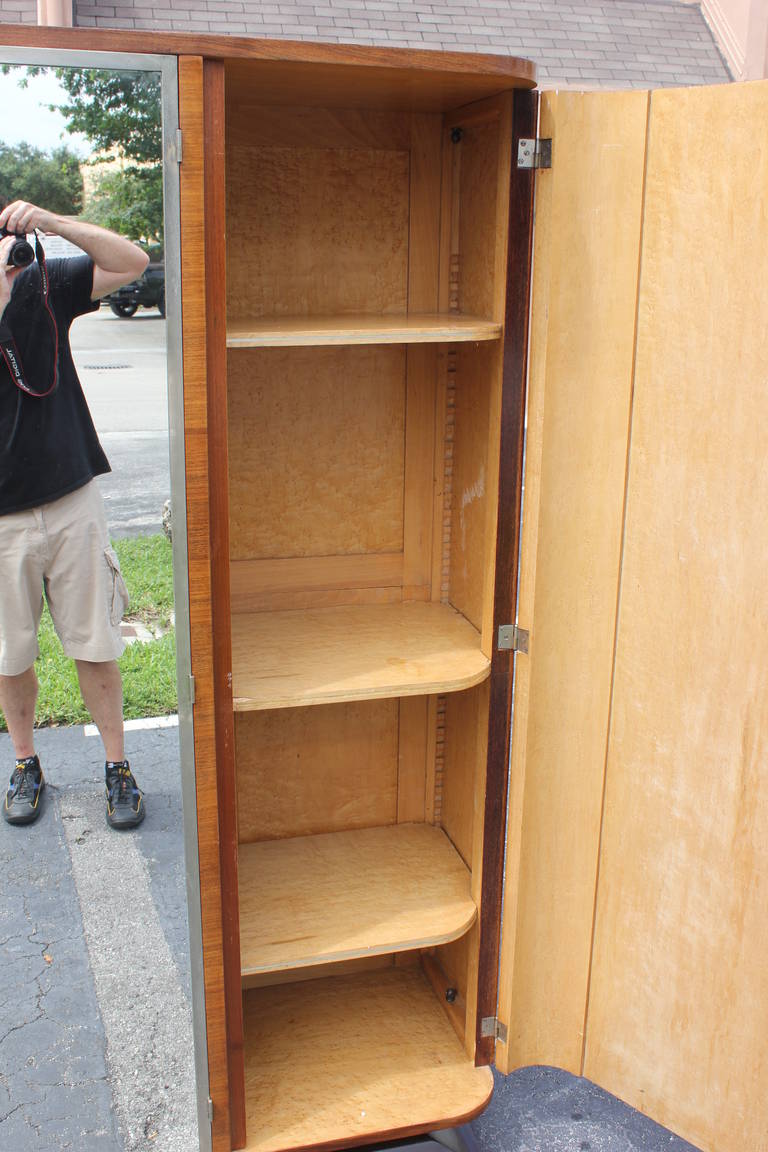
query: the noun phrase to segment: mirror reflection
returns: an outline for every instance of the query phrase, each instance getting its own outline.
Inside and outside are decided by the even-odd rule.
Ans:
[[[0,77],[4,129],[0,152],[0,629],[0,768],[2,772],[0,959],[6,991],[0,1011],[0,1147],[22,1151],[59,1147],[102,1152],[155,1147],[186,1152],[198,1146],[195,1097],[178,733],[172,576],[163,225],[161,77],[155,72],[5,66]]]

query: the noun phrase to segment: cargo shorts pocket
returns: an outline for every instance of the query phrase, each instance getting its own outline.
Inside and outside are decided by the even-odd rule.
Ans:
[[[120,569],[118,557],[111,546],[104,550],[109,572],[109,585],[108,592],[109,596],[110,618],[111,624],[115,626],[120,624],[124,614],[128,609],[130,601],[128,591]]]

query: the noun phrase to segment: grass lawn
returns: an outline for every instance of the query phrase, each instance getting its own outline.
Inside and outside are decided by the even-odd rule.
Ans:
[[[164,632],[159,638],[143,643],[129,644],[119,662],[123,680],[124,700],[124,717],[128,719],[175,713],[177,709],[175,636],[171,620],[173,600],[171,545],[163,534],[113,542],[132,601],[125,620],[140,622],[151,631]],[[74,663],[64,656],[46,605],[39,634],[40,656],[35,666],[40,686],[36,715],[36,726],[72,725],[91,721],[81,699]],[[0,729],[6,730],[4,718],[0,712]]]

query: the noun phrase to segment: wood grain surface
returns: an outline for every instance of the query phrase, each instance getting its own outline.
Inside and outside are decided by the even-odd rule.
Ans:
[[[273,347],[400,343],[478,342],[498,339],[501,333],[501,324],[489,319],[452,313],[444,314],[436,313],[428,314],[410,313],[406,315],[354,315],[340,314],[333,316],[245,318],[228,322],[227,347]]]
[[[229,400],[231,555],[232,560],[402,552],[405,454],[406,358],[403,346],[350,348],[239,350],[229,352]]]
[[[556,142],[557,166],[538,175],[533,325],[519,619],[531,632],[529,656],[517,658],[511,794],[499,1011],[510,1026],[508,1046],[498,1045],[498,1061],[504,1070],[531,1063],[554,1064],[580,1073],[589,971],[622,523],[622,508],[628,437],[647,105],[647,94],[562,94],[542,96],[542,131]]]
[[[396,599],[400,601],[403,582],[403,553],[371,553],[365,554],[235,560],[230,565],[231,604],[233,613],[306,606],[300,602],[303,594],[341,593],[357,596],[365,590],[371,590],[372,594],[387,589],[397,591]],[[294,595],[298,601],[294,604],[289,601]],[[345,602],[356,603],[357,598]],[[370,601],[376,602],[373,594]],[[339,598],[336,603],[345,603]]]
[[[172,32],[50,28],[36,28],[26,24],[3,24],[0,28],[0,40],[7,45],[81,50],[190,55],[228,60],[236,79],[239,74],[252,86],[253,63],[260,62],[264,93],[281,102],[314,104],[319,96],[331,97],[339,85],[347,85],[342,104],[348,106],[350,89],[356,91],[356,102],[365,101],[373,106],[396,102],[403,108],[419,107],[448,108],[513,86],[535,87],[536,67],[530,60],[498,55],[420,50],[271,39],[259,39],[228,35],[206,35]]]
[[[236,322],[248,324],[259,317],[280,318],[369,314],[404,314],[407,310],[409,211],[409,154],[407,150],[281,146],[257,144],[247,148],[244,144],[229,154],[227,177],[227,227],[232,240],[228,262],[227,318],[230,332]]]
[[[470,873],[443,832],[426,824],[402,824],[386,827],[240,845],[239,857],[240,879],[241,968],[244,975],[427,947],[456,938],[469,928],[477,912],[470,895]]]
[[[392,699],[313,707],[236,713],[239,841],[243,842],[394,824],[397,820],[398,793],[399,703]]]
[[[592,981],[587,1026],[585,1073],[702,1149],[735,1152],[768,1149],[768,897],[768,663],[765,658],[768,629],[768,421],[768,314],[764,302],[768,222],[761,190],[768,187],[768,156],[762,128],[768,121],[768,83],[651,93],[631,455]]]
[[[467,688],[484,680],[490,663],[479,649],[479,635],[468,621],[448,605],[412,602],[395,605],[366,605],[287,612],[241,614],[233,618],[233,685],[235,710],[270,709],[412,695],[426,695]]]
[[[186,469],[187,537],[189,578],[191,670],[197,687],[193,715],[204,978],[209,1089],[214,1105],[212,1136],[214,1152],[230,1152],[233,1137],[230,1125],[229,1068],[224,933],[222,906],[221,842],[219,837],[214,634],[212,608],[212,542],[211,538],[208,437],[208,405],[206,363],[205,192],[206,181],[204,148],[203,61],[197,57],[179,59],[179,106],[181,127],[189,140],[180,173],[182,297],[184,400],[184,445]]]
[[[429,982],[419,968],[408,967],[249,991],[245,994],[248,1112],[248,1152],[349,1146],[464,1123],[483,1109],[490,1096],[493,1082],[489,1068],[475,1068],[466,1055]]]

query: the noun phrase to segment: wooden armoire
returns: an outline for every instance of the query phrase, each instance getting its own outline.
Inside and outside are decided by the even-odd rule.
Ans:
[[[588,1076],[708,1151],[765,1150],[768,1005],[768,529],[767,84],[623,93],[536,93],[533,65],[507,57],[191,36],[2,27],[4,44],[175,55],[178,60],[185,477],[191,662],[206,1028],[214,1152],[269,1152],[362,1145],[461,1124],[483,1110],[492,1092],[491,1070],[545,1062]]]

